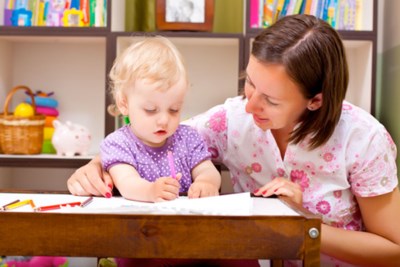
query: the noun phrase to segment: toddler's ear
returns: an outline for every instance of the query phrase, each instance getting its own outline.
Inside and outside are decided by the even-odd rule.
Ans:
[[[126,96],[121,93],[118,93],[116,96],[116,104],[122,115],[127,116],[129,114],[129,110],[128,108],[129,106],[127,101]]]

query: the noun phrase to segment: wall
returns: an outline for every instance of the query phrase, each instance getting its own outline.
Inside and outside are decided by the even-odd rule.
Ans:
[[[400,149],[400,118],[399,120],[400,108],[399,102],[400,96],[400,31],[398,27],[400,23],[400,18],[398,15],[398,10],[400,10],[400,1],[396,0],[386,0],[382,1],[378,1],[379,6],[378,45],[378,73],[377,86],[378,90],[377,107],[378,107],[377,114],[378,119],[386,126],[396,144]],[[397,163],[398,167],[400,167],[400,159],[398,156]]]

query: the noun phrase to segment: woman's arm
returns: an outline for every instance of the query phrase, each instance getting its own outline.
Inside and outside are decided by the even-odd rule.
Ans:
[[[110,197],[112,196],[113,183],[109,174],[102,169],[100,157],[97,156],[90,161],[90,162],[76,170],[70,177],[67,181],[67,187],[71,194],[83,196],[90,195]]]
[[[197,198],[201,197],[214,196],[219,194],[219,189],[221,185],[221,176],[219,172],[214,165],[210,160],[206,160],[197,165],[192,171],[192,175],[193,183],[190,187],[188,191],[188,198]]]
[[[351,231],[328,226],[322,224],[321,247],[321,252],[328,255],[350,263],[365,266],[400,266],[400,196],[399,189],[396,187],[394,191],[390,193],[374,197],[356,197],[360,207],[364,224],[367,232]]]

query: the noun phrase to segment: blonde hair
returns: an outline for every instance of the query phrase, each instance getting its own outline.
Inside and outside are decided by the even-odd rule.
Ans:
[[[188,84],[188,77],[183,58],[181,54],[172,42],[166,38],[161,36],[147,37],[143,40],[132,44],[127,48],[116,59],[109,74],[110,87],[110,91],[115,101],[120,93],[122,94],[133,87],[136,80],[145,80],[153,84],[160,90],[165,90],[177,83],[180,79],[184,79]],[[118,115],[119,113],[114,103],[108,107],[108,111],[113,115]]]

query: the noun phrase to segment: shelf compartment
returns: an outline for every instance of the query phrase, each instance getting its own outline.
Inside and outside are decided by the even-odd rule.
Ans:
[[[59,103],[58,107],[59,115],[58,119],[63,122],[69,121],[86,126],[92,134],[92,142],[89,154],[99,153],[98,147],[105,134],[105,123],[106,67],[105,61],[106,49],[106,37],[74,37],[56,36],[52,37],[9,35],[1,35],[0,40],[0,71],[1,75],[0,84],[0,103],[4,103],[6,95],[11,88],[17,85],[26,85],[34,91],[54,92],[54,97]],[[26,96],[22,93],[14,96],[9,112],[11,112],[16,105],[24,100]]]

